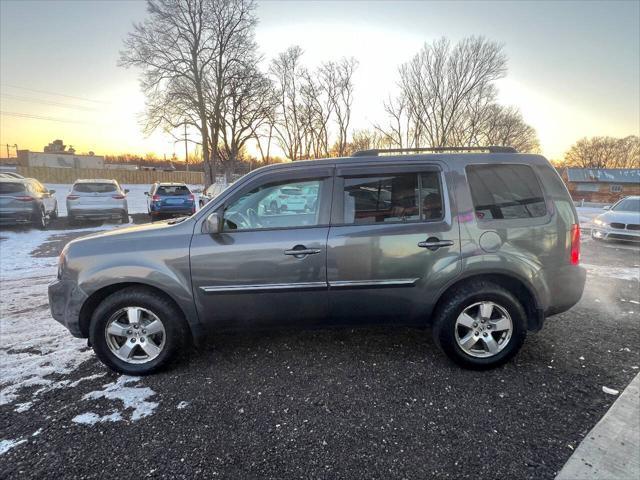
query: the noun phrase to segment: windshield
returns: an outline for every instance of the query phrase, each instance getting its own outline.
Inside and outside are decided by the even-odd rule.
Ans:
[[[622,200],[615,205],[611,210],[617,211],[640,212],[640,197],[636,198],[627,198]]]
[[[115,192],[117,188],[115,184],[111,183],[79,183],[74,185],[73,189],[75,192],[86,193],[106,193]]]

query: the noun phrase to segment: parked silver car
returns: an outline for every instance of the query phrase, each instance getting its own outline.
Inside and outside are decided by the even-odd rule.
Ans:
[[[58,216],[58,206],[54,190],[49,190],[36,180],[29,178],[0,178],[0,223],[7,224],[15,224],[30,223],[43,230],[50,221]]]
[[[145,374],[157,370],[188,345],[188,341],[202,342],[209,333],[246,328],[387,324],[431,327],[435,343],[459,365],[477,369],[495,367],[511,359],[522,346],[529,331],[540,331],[547,317],[569,310],[581,298],[587,274],[580,264],[580,229],[576,209],[558,173],[543,156],[517,153],[510,148],[494,147],[473,154],[423,150],[358,151],[353,157],[277,164],[252,171],[189,218],[110,231],[69,242],[61,253],[57,280],[48,287],[52,315],[76,336],[88,338],[99,359],[113,369],[129,374]],[[305,188],[312,198],[307,209],[278,213],[263,206],[271,194],[289,188]]]
[[[68,222],[73,224],[81,220],[99,220],[120,219],[122,223],[129,223],[128,205],[126,196],[129,190],[121,188],[116,180],[108,179],[79,179],[73,185],[66,199]]]
[[[600,240],[617,240],[640,241],[640,196],[628,196],[615,203],[610,209],[605,207],[608,211],[597,216],[594,220],[594,226],[591,233],[593,239]]]

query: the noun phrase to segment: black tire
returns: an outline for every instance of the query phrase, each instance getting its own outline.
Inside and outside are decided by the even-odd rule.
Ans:
[[[52,220],[57,219],[59,215],[58,211],[58,207],[56,203],[56,206],[53,212],[50,213],[50,219]]]
[[[524,343],[527,332],[527,318],[525,310],[517,298],[510,292],[501,286],[489,281],[476,280],[455,288],[438,308],[435,314],[432,331],[434,341],[449,358],[462,367],[477,370],[490,369],[504,364],[516,355]],[[455,336],[456,332],[456,321],[461,313],[470,306],[480,301],[491,301],[505,309],[511,318],[513,329],[511,337],[506,345],[495,355],[483,358],[475,357],[467,353],[459,346]]]
[[[47,227],[47,218],[44,206],[38,210],[34,211],[32,222],[33,226],[41,230],[45,230]]]
[[[68,214],[67,218],[67,222],[69,226],[74,226],[78,223],[76,219],[72,214]]]
[[[156,291],[143,287],[129,287],[114,293],[103,300],[93,312],[91,320],[89,338],[97,357],[107,366],[117,372],[132,375],[147,375],[158,371],[164,367],[182,351],[187,344],[187,329],[183,314],[167,297]],[[154,359],[145,363],[135,364],[126,362],[115,355],[108,346],[105,331],[108,321],[114,313],[121,309],[134,306],[150,310],[162,321],[166,336],[164,346],[159,355]]]
[[[130,223],[130,219],[127,211],[124,211],[121,216],[121,222],[122,224],[126,224]]]

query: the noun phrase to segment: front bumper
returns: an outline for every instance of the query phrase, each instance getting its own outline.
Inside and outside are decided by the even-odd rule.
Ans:
[[[635,241],[640,241],[640,230],[635,230],[629,229],[629,225],[624,228],[614,228],[609,225],[596,225],[591,230],[591,238],[598,240],[612,240]]]
[[[49,285],[48,290],[49,304],[52,317],[67,328],[73,336],[80,338],[86,338],[86,335],[82,333],[80,326],[80,311],[88,296],[74,284],[57,279]]]

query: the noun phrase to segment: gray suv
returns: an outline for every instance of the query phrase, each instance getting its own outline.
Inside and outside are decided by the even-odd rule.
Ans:
[[[563,182],[546,159],[499,146],[478,150],[367,150],[346,158],[305,161],[273,165],[252,171],[189,218],[101,233],[69,242],[60,256],[58,278],[49,288],[51,314],[77,337],[88,338],[98,357],[112,369],[132,375],[151,373],[164,365],[191,341],[202,342],[208,333],[234,329],[254,329],[275,326],[313,326],[379,324],[430,326],[437,345],[460,366],[479,369],[497,366],[512,358],[522,346],[527,332],[541,330],[545,318],[571,308],[582,296],[586,272],[579,264],[579,226],[576,211]],[[307,209],[281,211],[270,207],[269,201],[287,187],[313,193]]]

